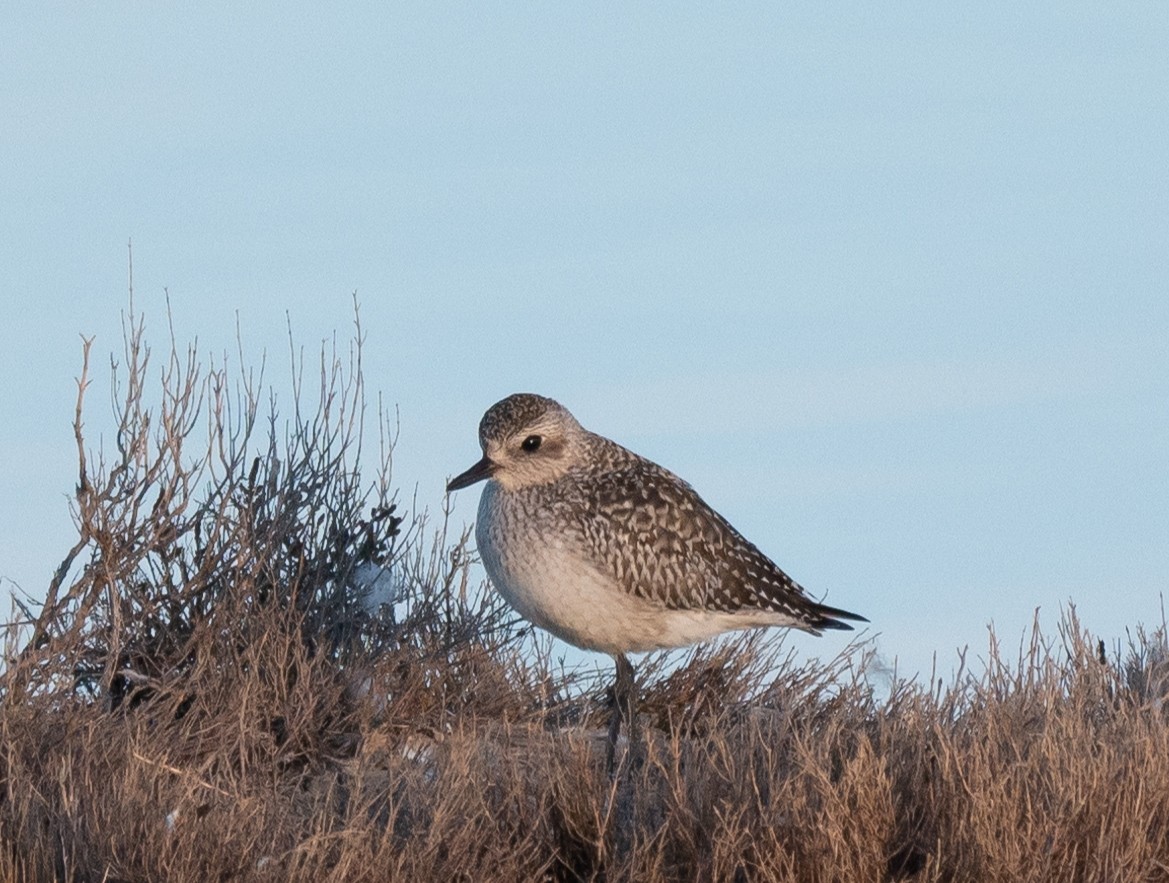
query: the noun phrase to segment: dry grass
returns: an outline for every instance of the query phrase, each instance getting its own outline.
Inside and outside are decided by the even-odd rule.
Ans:
[[[604,684],[561,672],[492,594],[468,585],[466,539],[397,519],[386,473],[364,488],[357,471],[364,409],[358,345],[343,358],[323,359],[318,401],[309,409],[299,393],[288,426],[258,419],[258,380],[211,369],[171,348],[153,408],[141,327],[131,317],[117,406],[121,428],[108,461],[87,450],[81,421],[86,375],[78,396],[78,542],[59,569],[42,607],[11,626],[0,690],[0,880],[411,880],[1169,881],[1169,654],[1163,627],[1105,658],[1070,615],[1052,642],[1038,634],[1008,663],[993,648],[983,672],[943,683],[900,682],[878,697],[865,680],[866,648],[854,647],[834,662],[797,664],[770,633],[693,651],[679,666],[653,656],[641,666],[643,741],[627,751],[624,773],[612,784],[603,769]],[[400,595],[376,616],[360,604],[359,573],[389,566]]]

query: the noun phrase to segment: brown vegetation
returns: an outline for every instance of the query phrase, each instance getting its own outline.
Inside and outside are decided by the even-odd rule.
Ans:
[[[318,403],[303,410],[299,388],[288,426],[259,418],[258,380],[234,379],[170,348],[157,404],[148,408],[148,351],[131,317],[114,449],[107,462],[86,448],[81,420],[86,374],[78,395],[77,543],[58,570],[42,607],[10,625],[0,698],[0,880],[415,880],[1169,881],[1169,659],[1163,627],[1105,658],[1069,614],[1056,641],[1034,638],[1008,663],[993,648],[982,673],[942,682],[898,682],[878,695],[866,681],[867,650],[855,646],[834,662],[797,664],[772,632],[695,650],[679,666],[654,656],[641,665],[643,741],[627,749],[622,773],[611,783],[604,770],[605,689],[599,678],[566,674],[493,594],[469,584],[466,539],[397,518],[386,472],[366,487],[358,470],[364,407],[358,350],[324,362]],[[376,614],[362,604],[362,575],[384,566],[392,571],[398,596]]]

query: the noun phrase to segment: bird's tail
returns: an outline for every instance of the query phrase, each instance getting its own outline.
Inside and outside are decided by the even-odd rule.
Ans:
[[[853,626],[840,620],[848,620],[854,622],[866,623],[870,622],[866,617],[844,610],[821,604],[812,604],[809,611],[811,618],[809,624],[813,629],[840,630],[853,630]]]

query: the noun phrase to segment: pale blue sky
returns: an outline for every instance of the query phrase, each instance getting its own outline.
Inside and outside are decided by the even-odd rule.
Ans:
[[[814,593],[871,617],[882,654],[918,669],[937,651],[947,671],[962,644],[982,654],[989,620],[1014,643],[1038,606],[1048,624],[1070,598],[1094,633],[1113,641],[1130,625],[1159,621],[1169,553],[1169,4],[1157,3],[947,4],[341,4],[32,4],[0,10],[0,283],[6,320],[0,327],[0,576],[39,596],[72,536],[66,502],[75,477],[70,421],[81,334],[96,334],[99,359],[120,346],[127,240],[133,238],[137,299],[159,344],[165,340],[163,287],[170,288],[177,334],[215,352],[232,349],[237,312],[249,354],[271,353],[270,378],[285,389],[285,314],[306,347],[350,326],[351,292],[358,292],[368,335],[367,382],[402,412],[395,473],[407,496],[437,508],[445,478],[476,460],[475,425],[488,404],[520,389],[556,396],[586,424],[671,467]],[[89,420],[95,432],[109,424],[103,371]],[[455,519],[472,520],[477,492],[458,494]],[[830,654],[843,643],[835,634],[799,647]]]

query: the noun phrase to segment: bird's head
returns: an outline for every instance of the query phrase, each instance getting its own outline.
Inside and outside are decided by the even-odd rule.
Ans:
[[[479,429],[479,439],[484,456],[480,461],[448,483],[447,492],[464,488],[481,480],[492,478],[505,490],[510,491],[557,480],[579,460],[583,446],[587,443],[587,434],[570,412],[553,399],[533,394],[521,393],[512,395],[493,405],[482,418]]]

